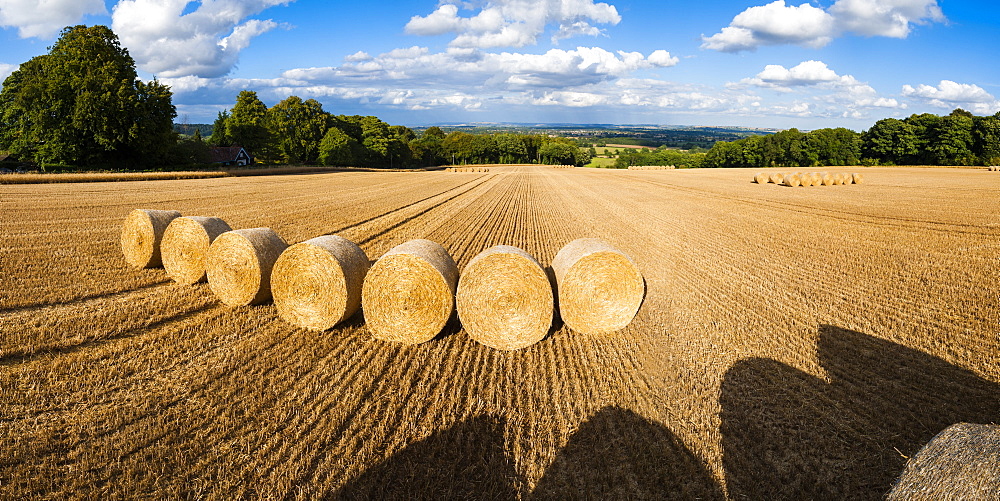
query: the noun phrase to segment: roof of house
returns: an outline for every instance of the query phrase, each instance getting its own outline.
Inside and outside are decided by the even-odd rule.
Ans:
[[[210,154],[211,162],[215,163],[218,162],[232,162],[236,160],[243,148],[238,146],[234,146],[232,147],[214,147],[210,148]]]

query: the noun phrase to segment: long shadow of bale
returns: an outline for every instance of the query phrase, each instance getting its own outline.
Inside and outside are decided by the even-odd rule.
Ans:
[[[457,499],[474,499],[495,500],[516,499],[523,481],[517,474],[504,446],[504,422],[486,415],[463,422],[406,447],[382,463],[373,467],[332,496],[339,499],[428,500]]]
[[[536,486],[532,498],[544,499],[723,499],[721,489],[712,478],[705,466],[668,428],[648,420],[630,411],[616,407],[606,407],[589,419],[575,432]]]
[[[956,422],[992,423],[1000,419],[1000,386],[933,356],[860,333],[831,326],[820,326],[819,360],[830,376],[830,383],[770,359],[749,359],[738,362],[726,374],[720,399],[725,471],[730,497],[737,499],[882,499],[904,467],[905,461],[941,430]]]

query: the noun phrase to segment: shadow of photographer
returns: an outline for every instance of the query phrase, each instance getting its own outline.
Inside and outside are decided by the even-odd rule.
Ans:
[[[720,399],[725,472],[729,495],[735,499],[883,499],[909,458],[945,427],[958,422],[988,423],[1000,420],[1000,385],[925,353],[850,330],[826,325],[820,327],[819,359],[829,376],[831,383],[770,359],[748,359],[737,362],[725,375]]]

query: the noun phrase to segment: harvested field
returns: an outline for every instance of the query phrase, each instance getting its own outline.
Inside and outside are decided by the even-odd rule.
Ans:
[[[863,169],[865,184],[846,189],[801,190],[753,183],[748,170],[679,170],[674,173],[491,166],[488,173],[346,172],[285,176],[104,183],[0,186],[0,499],[151,498],[521,498],[882,499],[919,449],[950,424],[1000,422],[1000,309],[996,286],[1000,270],[1000,179],[983,169]],[[373,339],[360,313],[324,333],[283,322],[273,304],[231,308],[220,304],[207,284],[177,285],[160,269],[132,269],[121,256],[120,224],[134,208],[179,210],[184,215],[211,214],[237,229],[270,227],[290,244],[333,233],[356,242],[372,261],[406,240],[425,238],[443,245],[462,269],[480,252],[497,244],[518,246],[547,267],[564,244],[578,238],[600,237],[633,259],[645,279],[646,297],[633,323],[618,333],[587,336],[568,329],[557,320],[548,337],[519,351],[498,351],[471,340],[454,317],[436,339],[412,347]]]

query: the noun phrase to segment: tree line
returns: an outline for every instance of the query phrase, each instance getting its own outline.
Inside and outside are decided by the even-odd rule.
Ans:
[[[843,128],[814,130],[806,133],[793,128],[766,136],[753,136],[730,142],[717,142],[704,157],[703,167],[773,167],[857,165],[1000,165],[1000,113],[990,116],[975,116],[964,109],[956,109],[948,115],[916,114],[904,119],[887,118],[880,120],[865,132],[859,133]]]
[[[579,149],[571,139],[535,134],[473,134],[457,131],[446,134],[440,127],[429,127],[418,136],[412,129],[399,125],[391,125],[374,116],[334,115],[323,110],[321,103],[312,99],[304,100],[297,96],[291,96],[269,108],[262,102],[254,91],[244,90],[239,93],[234,107],[218,114],[209,143],[220,146],[242,146],[260,162],[269,163],[327,165],[331,166],[404,167],[421,167],[452,164],[525,163],[558,163],[583,165],[590,161],[589,154]]]

